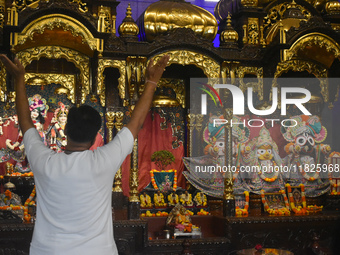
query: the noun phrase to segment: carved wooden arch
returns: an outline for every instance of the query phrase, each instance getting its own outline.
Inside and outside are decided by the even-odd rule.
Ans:
[[[36,32],[41,34],[47,29],[52,30],[55,28],[61,28],[65,31],[69,31],[74,37],[79,36],[82,38],[82,42],[88,44],[92,51],[93,50],[97,49],[98,39],[96,39],[87,27],[82,23],[76,19],[72,17],[62,14],[50,14],[38,18],[29,23],[22,31],[23,32],[18,33],[17,44],[20,45],[25,43],[29,39],[33,39],[33,36]]]
[[[208,78],[219,78],[220,76],[220,65],[213,59],[205,55],[193,51],[183,50],[169,50],[171,51],[164,52],[155,56],[154,57],[154,61],[156,62],[163,56],[167,54],[170,58],[168,64],[169,65],[174,64],[178,64],[183,65],[183,66],[192,64],[201,69]]]
[[[126,60],[120,60],[104,59],[100,58],[98,62],[98,70],[97,83],[98,81],[97,89],[97,93],[99,96],[101,104],[104,108],[105,104],[105,89],[104,78],[105,80],[104,74],[103,74],[106,68],[116,68],[119,70],[120,76],[118,80],[118,85],[119,95],[122,100],[126,99],[125,98],[125,92],[126,72],[125,68],[126,64]]]
[[[336,59],[340,57],[340,47],[338,43],[332,38],[324,34],[315,32],[314,33],[310,33],[305,35],[301,37],[293,43],[289,50],[286,51],[286,58],[287,60],[291,60],[296,55],[298,51],[307,47],[308,46],[316,45],[320,47],[321,48],[325,48],[327,52],[332,52]]]
[[[278,87],[277,80],[283,73],[287,73],[288,71],[301,72],[306,71],[311,74],[312,74],[317,78],[320,80],[320,87],[321,91],[320,92],[324,100],[324,102],[328,102],[329,100],[329,90],[327,80],[327,70],[325,67],[318,64],[317,63],[305,60],[293,59],[294,60],[283,61],[285,62],[280,62],[277,66],[277,67],[276,71],[274,75],[273,85],[274,87]]]
[[[74,50],[57,46],[41,46],[24,50],[17,53],[17,56],[25,68],[29,64],[34,60],[39,60],[42,56],[51,59],[57,59],[64,58],[68,61],[74,63],[76,67],[80,70],[80,74],[82,86],[81,91],[81,103],[85,103],[86,96],[88,95],[90,90],[89,70],[89,57]],[[69,90],[68,97],[72,103],[75,103],[75,84],[73,75],[68,75],[60,74],[56,75],[50,74],[39,74],[44,76],[48,83],[57,83],[61,85]],[[29,78],[26,74],[25,79]]]

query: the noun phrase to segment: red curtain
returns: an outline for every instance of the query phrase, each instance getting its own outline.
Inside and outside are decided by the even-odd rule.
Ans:
[[[153,120],[150,111],[138,136],[138,156],[139,178],[139,185],[138,190],[141,191],[151,182],[150,171],[152,169],[161,170],[176,169],[178,177],[178,187],[185,187],[185,179],[182,173],[184,169],[184,166],[182,158],[184,157],[184,148],[182,143],[178,148],[174,149],[172,147],[173,136],[172,135],[172,129],[169,122],[166,129],[161,130],[160,124],[163,120],[158,113],[153,113]],[[152,153],[159,150],[167,150],[173,153],[175,158],[175,162],[168,166],[167,169],[159,169],[151,160]],[[129,181],[130,161],[130,157],[129,155],[122,165],[122,174],[123,192],[125,196],[129,196]]]

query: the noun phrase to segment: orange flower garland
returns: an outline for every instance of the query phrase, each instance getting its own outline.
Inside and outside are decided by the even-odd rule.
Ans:
[[[169,172],[174,172],[173,190],[176,191],[177,187],[177,170],[173,169],[169,170],[165,170],[159,171],[154,169],[150,171],[151,181],[152,185],[155,190],[158,190],[159,189],[154,178],[154,172],[166,172],[171,173]]]
[[[248,216],[249,200],[249,193],[248,191],[244,191],[245,197],[245,205],[243,209],[242,209],[238,207],[237,206],[235,212],[236,216],[240,217],[244,216]]]
[[[16,205],[10,204],[11,205],[0,206],[0,210],[24,210],[24,207],[20,205]],[[6,200],[7,201],[11,199],[12,197],[12,193],[11,191],[7,189],[5,192]]]
[[[284,190],[280,190],[279,193],[281,193],[284,199],[285,204],[285,208],[277,209],[272,209],[269,207],[265,198],[265,195],[264,190],[261,190],[261,199],[264,206],[265,211],[272,215],[290,215],[288,199],[287,198]]]
[[[296,214],[302,215],[304,214],[308,214],[308,212],[306,208],[306,201],[304,189],[304,185],[302,184],[298,185],[301,187],[301,197],[303,206],[301,207],[300,205],[298,208],[295,206],[294,199],[292,193],[291,185],[290,184],[286,184],[290,205],[292,209],[292,211]]]
[[[278,178],[279,172],[280,171],[274,171],[274,176],[270,178],[266,177],[263,173],[262,170],[262,166],[260,163],[259,166],[260,171],[257,173],[260,175],[261,179],[262,179],[267,182],[273,182]],[[276,163],[274,162],[273,161],[274,165],[274,169],[275,169]]]
[[[35,205],[35,201],[32,201],[34,198],[36,194],[36,188],[35,185],[29,197],[26,201],[24,205],[24,220],[27,222],[29,222],[31,218],[31,216],[28,212],[28,206],[31,205]]]

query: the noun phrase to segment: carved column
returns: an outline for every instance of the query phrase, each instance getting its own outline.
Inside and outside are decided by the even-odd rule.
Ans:
[[[138,195],[138,187],[139,183],[138,176],[138,141],[139,140],[135,139],[132,155],[131,159],[132,159],[131,163],[130,176],[129,182],[130,190],[129,204],[128,211],[128,215],[129,219],[139,219],[140,215],[140,201]]]
[[[202,129],[203,115],[201,114],[197,114],[196,117],[196,123],[195,125],[197,132],[196,138],[198,138],[198,143],[195,147],[197,151],[196,151],[195,155],[200,155],[200,154],[202,150],[202,142],[199,141],[203,141],[203,134]]]
[[[193,114],[188,114],[187,117],[187,123],[188,137],[187,152],[187,156],[190,157],[192,156],[192,146],[193,138],[192,140],[193,132],[195,126],[194,121],[195,123],[195,115]]]
[[[113,192],[123,192],[122,187],[122,173],[121,166],[115,175],[114,184]],[[119,111],[115,113],[116,121],[114,125],[118,133],[120,131],[123,125],[122,120],[123,122],[124,113]]]
[[[224,181],[224,185],[223,206],[223,215],[226,216],[235,216],[235,199],[233,193],[233,176],[231,171],[227,172],[227,175]],[[231,165],[233,164],[232,159],[232,127],[229,125],[225,125],[225,164],[226,166]],[[233,115],[232,109],[227,108],[224,115],[228,122],[229,123],[231,122]]]

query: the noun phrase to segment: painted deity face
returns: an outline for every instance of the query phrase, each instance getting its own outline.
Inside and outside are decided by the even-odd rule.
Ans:
[[[271,145],[260,145],[262,146],[258,147],[257,152],[257,156],[259,160],[271,160],[273,157],[273,153]]]
[[[61,124],[65,124],[67,120],[67,115],[65,113],[61,113],[58,118],[58,119]]]
[[[31,119],[33,120],[37,120],[37,119],[39,115],[39,113],[37,109],[33,109],[31,112]]]
[[[313,136],[309,133],[306,132],[296,137],[295,142],[295,143],[301,147],[302,151],[302,152],[309,153],[313,151],[313,147],[315,144],[315,140]]]
[[[225,147],[225,143],[224,138],[220,138],[214,143],[213,147],[215,152],[220,156],[224,155]]]

